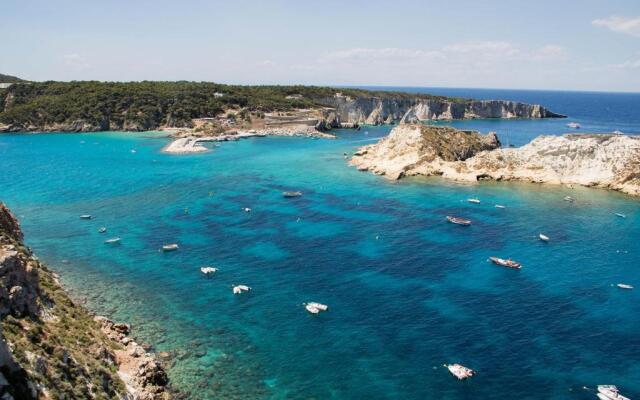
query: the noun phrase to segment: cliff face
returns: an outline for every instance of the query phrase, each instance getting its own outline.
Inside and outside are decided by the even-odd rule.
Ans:
[[[389,135],[376,144],[363,147],[352,157],[351,164],[362,170],[368,170],[377,174],[384,175],[391,179],[398,179],[405,175],[414,175],[418,174],[433,175],[439,174],[436,168],[432,170],[424,168],[444,162],[454,162],[467,159],[482,151],[496,149],[501,145],[495,134],[482,135],[473,131],[462,131],[449,127],[441,127],[405,124],[394,128]]]
[[[352,157],[351,164],[362,170],[366,170],[395,179],[407,175],[439,175],[449,179],[465,181],[476,181],[484,179],[503,180],[517,180],[540,183],[565,184],[574,184],[618,190],[633,195],[640,195],[640,137],[617,135],[588,135],[540,136],[524,147],[501,149],[495,133],[483,137],[477,134],[467,134],[452,128],[406,125],[395,128],[388,137],[373,145],[363,147]]]
[[[0,202],[0,398],[4,400],[17,399],[63,399],[112,398],[149,400],[164,399],[170,397],[163,387],[167,384],[166,374],[160,365],[138,345],[128,337],[129,327],[123,324],[115,324],[102,317],[96,319],[80,306],[76,305],[58,283],[57,276],[46,268],[23,244],[23,236],[17,221],[6,207]]]
[[[442,98],[434,98],[428,99],[417,97],[363,97],[353,98],[337,94],[335,97],[323,99],[322,103],[329,105],[332,109],[325,111],[325,124],[330,127],[337,127],[364,124],[377,125],[397,122],[404,123],[414,123],[430,120],[447,120],[485,118],[548,118],[565,117],[562,115],[554,113],[539,105],[534,105],[510,101],[495,100],[481,101],[470,100],[466,101],[454,101]]]

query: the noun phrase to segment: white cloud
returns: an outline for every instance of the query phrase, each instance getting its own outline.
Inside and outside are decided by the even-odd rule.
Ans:
[[[258,66],[263,67],[273,67],[277,66],[277,63],[275,61],[269,60],[263,60],[259,62],[258,61]]]
[[[75,53],[70,54],[63,55],[64,65],[68,66],[78,70],[82,70],[86,69],[90,67],[89,63],[81,56]]]
[[[634,60],[626,61],[626,62],[614,65],[616,68],[625,69],[632,69],[630,70],[640,69],[640,59],[636,59],[638,60]]]
[[[597,19],[591,22],[593,25],[599,27],[603,27],[618,33],[622,33],[638,37],[640,37],[640,17],[631,17],[615,16],[611,16],[603,19]]]

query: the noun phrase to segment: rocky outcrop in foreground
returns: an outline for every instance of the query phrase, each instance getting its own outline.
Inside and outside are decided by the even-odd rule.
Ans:
[[[517,180],[537,183],[572,184],[611,189],[634,195],[640,195],[640,137],[620,135],[600,135],[593,134],[554,136],[541,136],[521,148],[500,148],[497,136],[493,133],[484,136],[474,132],[457,131],[453,128],[415,125],[398,126],[385,138],[376,144],[362,147],[349,162],[361,170],[366,170],[395,179],[405,176],[418,175],[430,176],[439,175],[445,178],[462,181],[495,180]]]
[[[22,242],[23,236],[17,221],[5,206],[0,204],[0,399],[64,399],[112,398],[148,400],[171,398],[166,389],[167,377],[161,365],[139,345],[129,338],[129,326],[121,324],[116,324],[102,317],[93,317],[82,307],[74,303],[60,285],[57,276],[43,265]]]

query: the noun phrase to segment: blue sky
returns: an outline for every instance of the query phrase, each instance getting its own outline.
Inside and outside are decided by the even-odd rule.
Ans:
[[[459,0],[454,2],[406,0],[382,1],[248,1],[82,0],[2,0],[0,11],[3,38],[0,44],[0,72],[35,80],[203,80],[230,83],[257,84],[284,84],[426,86],[630,91],[640,91],[640,0],[471,1]]]

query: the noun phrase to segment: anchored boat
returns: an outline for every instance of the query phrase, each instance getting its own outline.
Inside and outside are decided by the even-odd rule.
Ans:
[[[580,127],[581,127],[579,123],[575,122],[571,122],[567,124],[567,127],[574,129],[580,129]]]
[[[83,214],[85,215],[80,215],[80,219],[88,219],[86,220],[92,219],[92,216],[89,214]]]
[[[121,239],[122,238],[116,237],[108,239],[104,242],[107,244],[116,244],[120,243]]]
[[[449,370],[451,374],[455,376],[457,379],[462,380],[472,377],[475,373],[476,372],[469,368],[456,363],[457,364],[454,364],[446,365],[447,369]]]
[[[241,293],[250,291],[251,289],[249,286],[245,285],[236,285],[235,287],[234,285],[232,290],[234,294],[241,294]]]
[[[179,247],[178,244],[172,243],[174,244],[167,244],[162,246],[162,251],[166,252],[178,250]]]
[[[628,284],[619,283],[616,285],[618,288],[630,290],[634,288],[633,286]]]
[[[497,204],[496,203],[495,208],[501,209],[505,209],[506,207],[503,205]]]
[[[621,218],[626,218],[626,215],[621,213],[615,213],[615,215]]]
[[[454,224],[465,226],[467,226],[471,225],[471,220],[456,217],[448,216],[446,217],[447,221],[448,221]]]
[[[204,275],[209,275],[213,274],[218,271],[218,269],[214,267],[201,267],[200,270]]]
[[[325,311],[329,310],[327,305],[315,302],[310,302],[305,304],[305,309],[312,314],[317,314],[321,312],[321,311]]]
[[[490,257],[489,260],[493,263],[497,265],[515,269],[519,269],[521,268],[521,264],[517,262],[510,259],[504,259],[496,257]]]
[[[547,242],[551,239],[549,237],[541,233],[539,235],[539,239],[545,242]]]
[[[108,230],[107,229],[106,227],[103,227],[99,228],[98,232],[100,233],[104,233]]]
[[[482,202],[477,198],[469,198],[467,201],[471,203],[473,203],[478,204]]]
[[[302,192],[298,191],[287,191],[283,192],[283,197],[288,198],[293,198],[302,196]]]

